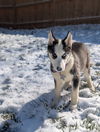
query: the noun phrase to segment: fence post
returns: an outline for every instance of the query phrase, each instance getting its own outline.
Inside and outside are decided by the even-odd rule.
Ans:
[[[13,27],[16,27],[17,22],[17,18],[16,9],[16,0],[13,0],[13,9],[14,13],[13,18]]]
[[[55,15],[56,9],[55,10],[56,6],[55,2],[56,4],[55,0],[52,0],[52,7],[53,5],[52,13],[53,25],[56,25],[55,17],[56,13]]]

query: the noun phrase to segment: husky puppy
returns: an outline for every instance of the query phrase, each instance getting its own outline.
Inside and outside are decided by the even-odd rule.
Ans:
[[[78,100],[79,94],[80,77],[80,73],[83,72],[88,84],[89,88],[93,91],[95,91],[95,89],[92,82],[90,74],[90,64],[89,53],[87,47],[83,44],[78,42],[74,42],[72,39],[72,34],[69,32],[66,37],[62,40],[60,39],[56,39],[52,32],[50,30],[50,32],[48,35],[48,54],[50,59],[51,67],[51,72],[53,76],[55,84],[55,96],[53,104],[55,106],[58,104],[60,97],[61,92],[63,87],[65,83],[67,84],[71,83],[72,88],[71,95],[71,102],[70,106],[72,110],[73,109],[77,107]]]

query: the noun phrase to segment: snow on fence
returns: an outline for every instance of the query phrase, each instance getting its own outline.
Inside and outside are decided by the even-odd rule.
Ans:
[[[100,23],[100,0],[59,0],[5,0],[0,0],[0,26],[10,27],[19,28],[30,28],[45,27],[57,25],[73,24],[86,23]]]

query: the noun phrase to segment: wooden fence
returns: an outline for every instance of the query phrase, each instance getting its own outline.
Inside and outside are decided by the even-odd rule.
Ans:
[[[0,0],[0,26],[6,27],[21,28],[30,28],[45,27],[57,25],[73,24],[86,23],[100,23],[100,0]]]

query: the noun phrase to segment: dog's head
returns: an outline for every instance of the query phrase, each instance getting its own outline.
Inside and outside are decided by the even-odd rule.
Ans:
[[[69,32],[66,37],[62,40],[58,39],[57,40],[51,31],[50,31],[48,35],[48,52],[51,63],[53,67],[54,71],[60,72],[65,70],[66,66],[68,63],[70,59],[72,51],[71,48],[72,50],[72,34]]]

